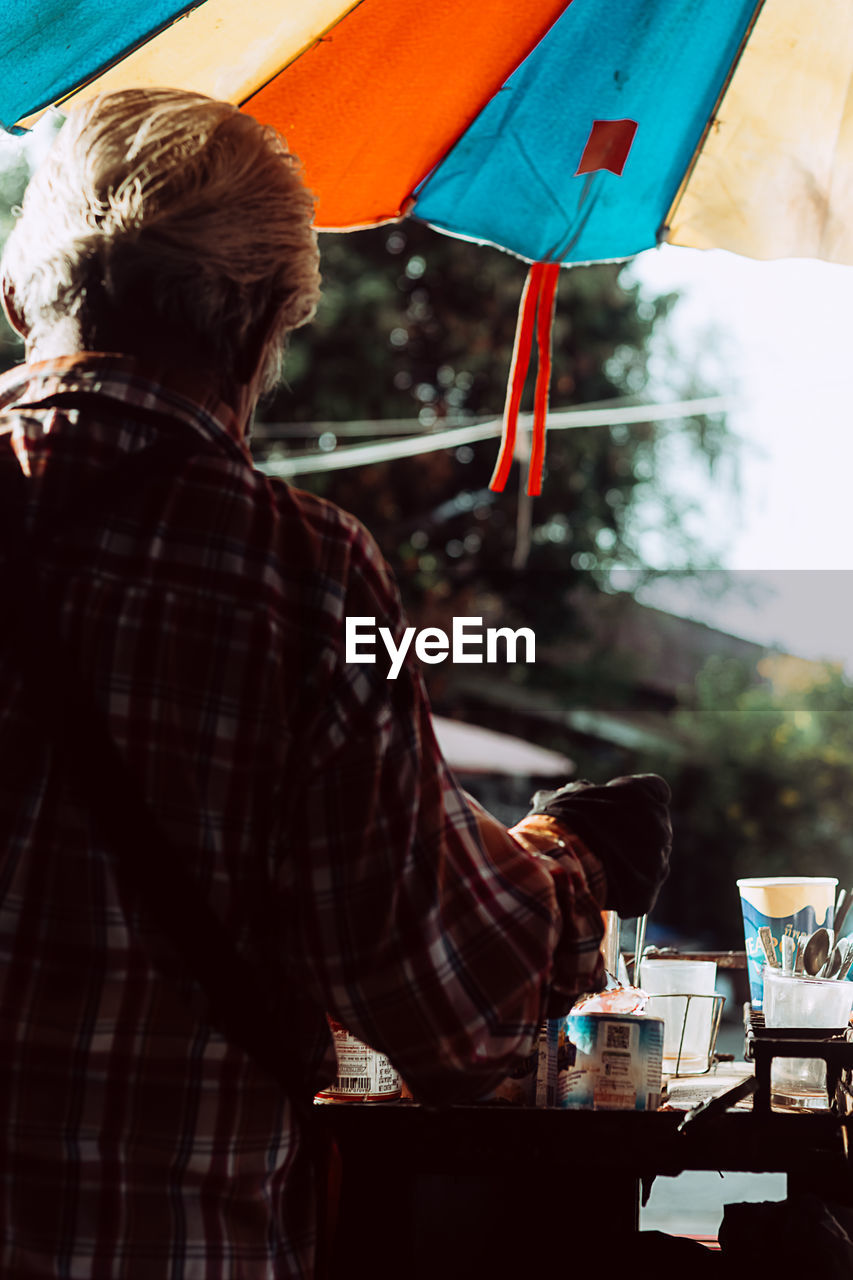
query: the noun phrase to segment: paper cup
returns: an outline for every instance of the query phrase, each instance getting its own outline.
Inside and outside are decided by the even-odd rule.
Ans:
[[[741,900],[752,1009],[763,1009],[763,983],[766,958],[759,936],[759,929],[765,925],[770,928],[775,953],[781,966],[781,937],[786,934],[804,939],[818,927],[831,925],[838,880],[832,877],[805,877],[790,876],[741,879],[737,881]]]

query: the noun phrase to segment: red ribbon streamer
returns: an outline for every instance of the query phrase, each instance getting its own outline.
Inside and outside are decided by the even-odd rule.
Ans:
[[[522,293],[508,384],[500,452],[488,487],[498,493],[504,490],[513,460],[521,399],[528,370],[535,325],[537,337],[538,365],[534,404],[533,436],[527,488],[528,495],[541,494],[551,363],[551,336],[559,266],[555,263],[532,263]]]
[[[493,491],[502,492],[505,488],[512,462],[515,445],[520,402],[529,364],[536,309],[539,293],[543,264],[535,263],[530,266],[521,297],[514,346],[509,376],[504,414],[501,447],[489,486]]]
[[[551,368],[553,320],[560,264],[548,263],[543,266],[537,320],[538,369],[535,390],[532,442],[527,485],[527,494],[533,496],[541,494],[545,455],[546,425],[549,399]]]

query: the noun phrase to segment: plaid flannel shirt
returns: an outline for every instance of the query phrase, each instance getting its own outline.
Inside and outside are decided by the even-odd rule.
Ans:
[[[244,956],[280,983],[292,1053],[315,1088],[334,1077],[334,1056],[324,1010],[390,1057],[413,1088],[431,1102],[463,1099],[488,1089],[529,1052],[541,1017],[599,983],[603,872],[596,858],[549,818],[529,818],[510,834],[461,793],[437,749],[416,662],[389,681],[386,665],[345,662],[343,635],[347,615],[372,616],[397,632],[403,625],[395,586],[372,540],[358,522],[330,504],[269,479],[254,468],[232,412],[178,372],[142,369],[125,358],[89,354],[15,369],[0,379],[0,472],[19,466],[29,478],[28,528],[59,515],[59,531],[39,559],[40,589],[59,601],[63,640],[108,718],[112,736],[160,822]],[[0,1221],[0,1275],[254,1280],[311,1275],[313,1251],[312,1184],[292,1107],[273,1080],[206,1021],[206,998],[137,909],[59,767],[46,735],[29,722],[15,665],[0,645],[0,1028]],[[102,512],[62,520],[82,486],[158,438],[164,416],[197,434],[199,451]]]

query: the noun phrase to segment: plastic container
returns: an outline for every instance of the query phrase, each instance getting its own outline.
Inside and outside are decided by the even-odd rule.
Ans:
[[[839,1030],[847,1025],[853,1005],[853,984],[832,979],[787,975],[769,969],[764,976],[764,1015],[766,1028],[800,1027]],[[829,1101],[826,1092],[826,1062],[816,1058],[773,1058],[771,1070],[771,1098],[777,1106],[823,1109],[828,1107]]]
[[[642,961],[640,981],[642,989],[651,996],[645,1012],[664,1019],[663,1074],[681,1075],[700,1074],[709,1069],[715,1005],[716,962],[675,959],[651,959]]]

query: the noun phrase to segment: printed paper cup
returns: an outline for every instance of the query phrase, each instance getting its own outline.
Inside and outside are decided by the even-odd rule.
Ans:
[[[750,987],[750,997],[753,1009],[763,1009],[763,982],[766,957],[759,936],[759,928],[769,926],[776,955],[781,966],[781,937],[786,934],[805,938],[818,927],[831,925],[838,880],[832,877],[805,877],[789,876],[739,879],[737,883],[740,893],[744,924],[745,946]]]

